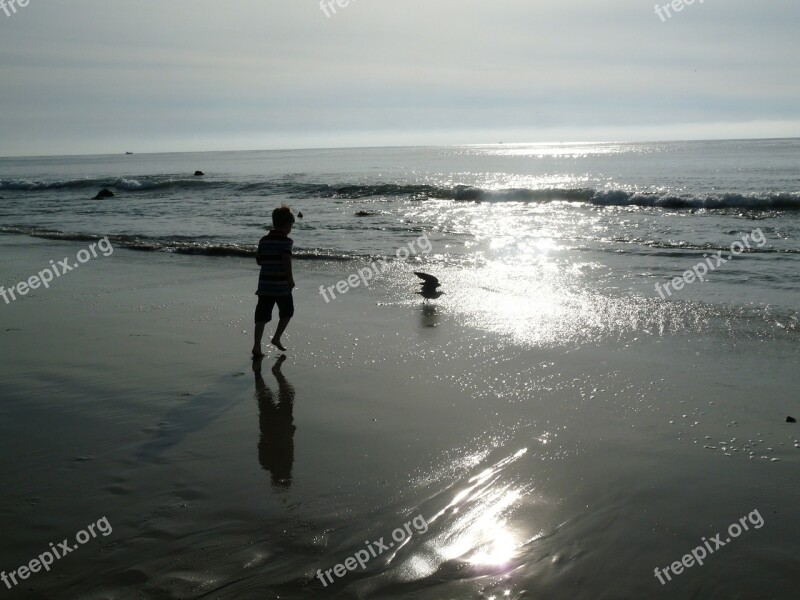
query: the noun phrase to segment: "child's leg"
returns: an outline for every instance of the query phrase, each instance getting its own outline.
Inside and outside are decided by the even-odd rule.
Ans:
[[[254,346],[252,352],[254,357],[264,356],[261,350],[261,342],[266,323],[271,320],[272,310],[274,304],[274,300],[264,296],[259,296],[258,304],[256,308],[255,315]]]
[[[281,337],[289,324],[290,318],[285,319],[280,319],[274,336],[271,343],[276,346],[281,350],[286,351],[281,342]]]
[[[271,343],[282,351],[286,351],[281,342],[281,338],[289,323],[294,313],[294,307],[291,293],[287,296],[278,298],[277,302],[279,309],[279,322],[274,336]]]
[[[263,334],[266,324],[266,322],[256,322],[255,325],[253,353],[254,357],[264,356],[261,350],[261,345]]]

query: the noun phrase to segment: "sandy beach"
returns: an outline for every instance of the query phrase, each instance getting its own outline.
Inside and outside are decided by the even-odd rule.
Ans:
[[[397,263],[387,278],[326,304],[316,289],[348,275],[349,263],[301,261],[298,269],[297,318],[288,332],[289,356],[281,366],[282,381],[271,372],[278,354],[269,352],[262,365],[260,386],[248,356],[255,270],[250,260],[194,257],[120,250],[91,262],[2,309],[2,479],[3,569],[10,571],[104,516],[113,528],[5,594],[17,598],[389,598],[508,597],[599,598],[686,597],[690,589],[706,598],[789,598],[798,533],[797,429],[783,419],[797,392],[789,339],[742,339],[683,331],[678,335],[612,331],[581,343],[523,344],[458,317],[457,306],[470,300],[458,291],[427,308],[413,293],[412,265]],[[74,255],[83,244],[2,235],[3,281],[18,281],[53,258]],[[764,526],[747,532],[697,567],[654,587],[654,572],[757,509]],[[421,514],[427,530],[324,587],[318,575]],[[759,354],[759,377],[752,377],[752,355]]]
[[[800,535],[800,303],[800,3],[670,0],[656,2],[402,0],[115,2],[94,0],[0,0],[0,600],[797,600]]]

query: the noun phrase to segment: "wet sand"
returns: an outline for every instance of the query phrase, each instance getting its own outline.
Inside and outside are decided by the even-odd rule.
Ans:
[[[395,265],[387,278],[326,304],[317,291],[353,272],[352,264],[309,261],[298,264],[297,314],[285,339],[290,350],[277,378],[271,369],[279,353],[267,351],[259,379],[249,358],[256,268],[247,260],[117,251],[110,257],[95,259],[43,289],[0,309],[2,496],[0,519],[4,532],[0,564],[7,573],[104,516],[114,528],[110,535],[97,537],[4,594],[17,598],[539,598],[793,598],[800,525],[796,518],[800,429],[783,418],[798,411],[794,340],[688,330],[658,334],[631,331],[538,345],[481,324],[487,317],[463,318],[471,297],[457,289],[428,307],[415,297],[410,265]],[[74,254],[84,245],[1,235],[2,281],[8,284],[29,277],[55,259]],[[662,587],[654,574],[755,509],[764,517],[764,527],[747,532]],[[316,576],[421,514],[428,528],[324,588]]]

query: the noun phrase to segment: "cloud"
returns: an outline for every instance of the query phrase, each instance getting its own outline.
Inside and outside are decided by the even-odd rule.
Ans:
[[[649,3],[630,0],[564,0],[542,3],[519,0],[356,0],[327,19],[316,0],[158,1],[119,2],[34,0],[9,19],[0,14],[0,122],[2,155],[94,152],[233,149],[244,143],[247,148],[302,147],[310,145],[478,142],[505,140],[600,139],[595,136],[626,135],[628,139],[690,137],[772,136],[778,130],[797,136],[799,83],[794,24],[800,16],[800,5],[784,0],[759,5],[749,0],[696,3],[662,23]]]

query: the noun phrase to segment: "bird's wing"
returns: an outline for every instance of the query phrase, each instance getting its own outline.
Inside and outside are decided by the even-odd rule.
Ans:
[[[414,274],[424,281],[424,285],[432,285],[439,286],[439,280],[435,276],[421,272],[414,272]]]

